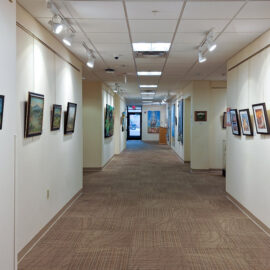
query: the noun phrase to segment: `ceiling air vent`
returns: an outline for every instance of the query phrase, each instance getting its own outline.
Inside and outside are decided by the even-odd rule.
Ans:
[[[137,52],[134,52],[136,58],[151,58],[149,59],[158,58],[165,58],[167,54],[167,52],[163,51],[141,51]]]
[[[107,73],[110,73],[111,74],[115,72],[115,70],[111,68],[109,68],[105,69],[106,74]]]

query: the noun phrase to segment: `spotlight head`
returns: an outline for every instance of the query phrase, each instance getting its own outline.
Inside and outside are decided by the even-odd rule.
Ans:
[[[63,31],[64,27],[62,20],[62,18],[58,15],[54,15],[51,22],[52,27],[52,31],[56,34],[60,34]]]
[[[68,38],[63,38],[63,40],[62,40],[64,44],[70,47],[71,45],[71,40]]]
[[[92,58],[93,59],[89,59],[86,64],[89,68],[93,69],[94,67],[94,59]]]
[[[203,54],[201,50],[199,50],[198,57],[198,59],[199,63],[203,63],[203,62],[207,61],[207,59]]]
[[[211,52],[215,50],[217,46],[217,45],[214,40],[214,35],[213,28],[207,35],[206,40],[206,44],[209,52]]]

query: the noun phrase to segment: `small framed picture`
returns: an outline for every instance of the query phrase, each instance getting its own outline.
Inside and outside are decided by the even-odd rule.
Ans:
[[[227,109],[227,116],[226,123],[227,121],[226,126],[226,127],[230,127],[231,125],[231,116],[230,112],[231,108],[229,106]]]
[[[73,133],[75,128],[76,113],[77,105],[77,104],[68,102],[66,117],[65,122],[65,126],[64,133],[66,134]]]
[[[60,105],[54,104],[53,107],[52,112],[51,125],[51,129],[52,131],[59,130],[61,125],[61,120],[62,106]]]
[[[0,130],[2,129],[3,121],[4,106],[4,96],[2,95],[0,95]]]
[[[223,113],[222,122],[222,128],[225,129],[226,129],[227,125],[227,112],[225,112]]]
[[[26,107],[26,114],[25,133],[25,137],[30,137],[37,136],[42,134],[43,121],[44,103],[44,95],[29,92],[28,97],[28,101]]]
[[[195,111],[194,114],[194,120],[198,122],[206,122],[207,120],[207,111]]]
[[[238,114],[236,109],[231,109],[230,112],[231,118],[231,122],[232,132],[234,135],[241,136],[239,125]]]
[[[240,119],[242,130],[243,135],[248,136],[253,136],[253,130],[250,115],[249,109],[242,109],[244,110],[239,110]]]
[[[261,104],[256,104],[252,105],[254,115],[254,119],[256,128],[258,134],[268,134],[270,133],[268,117],[265,103],[259,103]]]

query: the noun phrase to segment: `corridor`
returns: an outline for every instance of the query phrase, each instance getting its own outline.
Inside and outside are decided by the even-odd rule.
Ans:
[[[151,143],[136,142],[128,142],[127,148],[122,154],[115,156],[103,171],[89,173],[84,175],[84,188],[81,196],[31,251],[25,257],[19,265],[18,270],[182,270],[270,270],[270,238],[228,200],[225,191],[225,179],[221,176],[206,174],[190,174],[188,164],[183,164],[169,147]]]

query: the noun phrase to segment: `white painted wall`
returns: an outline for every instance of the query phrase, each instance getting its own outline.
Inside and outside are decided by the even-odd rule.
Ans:
[[[230,194],[259,219],[270,228],[270,217],[269,213],[270,203],[270,183],[269,179],[270,145],[270,135],[262,135],[256,134],[256,130],[254,125],[254,137],[239,136],[233,136],[229,127],[227,131],[227,152],[226,169],[227,173],[226,182],[226,191]],[[268,111],[270,107],[270,49],[268,48],[237,67],[228,73],[228,106],[232,108],[241,109],[249,108],[253,122],[252,104],[265,102]],[[228,62],[228,68],[232,67],[246,58],[263,48],[270,43],[270,30],[258,39],[240,52]]]
[[[17,115],[17,194],[16,198],[17,216],[16,224],[17,249],[18,253],[56,214],[82,187],[82,74],[76,70],[57,56],[51,51],[24,31],[17,27],[17,97],[17,105],[19,109]],[[24,138],[24,103],[27,99],[28,91],[45,94],[45,104],[43,124],[43,135],[31,138]],[[74,134],[64,136],[64,120],[63,113],[60,131],[50,131],[50,119],[52,104],[61,104],[64,112],[67,108],[67,102],[77,103],[77,114]],[[19,8],[19,15],[18,20],[23,24],[32,20],[36,31],[38,26],[31,16]],[[39,30],[42,39],[45,43],[47,32],[42,26]],[[60,43],[54,39],[55,45],[51,39],[51,44],[56,50]],[[80,62],[72,63],[81,69]],[[47,200],[47,190],[51,191],[50,196]],[[62,45],[62,51],[66,50]]]
[[[182,90],[181,93],[177,99],[171,102],[176,105],[177,126],[175,126],[175,145],[171,145],[172,149],[179,155],[179,157],[185,161],[190,161],[192,169],[223,169],[223,140],[225,140],[226,132],[221,125],[221,117],[226,108],[226,90],[224,82],[194,81]],[[178,125],[179,121],[178,116],[178,101],[184,99],[184,142],[183,146],[178,140]],[[208,115],[207,118],[207,122],[194,122],[194,111],[207,111]],[[187,113],[185,99],[190,98],[191,102],[191,109]],[[187,121],[190,121],[190,142],[188,139],[185,130],[188,126]],[[185,147],[186,143],[190,144],[190,156],[185,151]]]
[[[114,144],[115,136],[118,136],[114,133],[113,137],[105,138],[104,133],[104,120],[106,108],[106,104],[111,105],[113,108],[114,106],[114,100],[113,95],[109,93],[110,92],[103,89],[102,92],[103,109],[102,112],[102,131],[103,129],[102,138],[102,166],[106,165],[107,162],[114,156],[115,152],[115,148]]]
[[[0,72],[1,76],[0,83],[0,94],[5,96],[4,114],[2,131],[0,129],[0,147],[1,151],[0,160],[0,213],[1,217],[0,226],[0,269],[7,270],[15,269],[14,266],[15,259],[14,252],[14,146],[14,136],[16,132],[16,112],[17,108],[16,103],[16,85],[15,81],[16,57],[16,14],[15,3],[11,3],[8,1],[0,1],[0,31],[2,36],[0,44]]]
[[[148,133],[148,126],[147,128],[148,122],[148,111],[160,111],[160,126],[163,127],[165,126],[166,122],[166,105],[143,105],[142,108],[142,140],[145,141],[159,141],[159,133]]]

